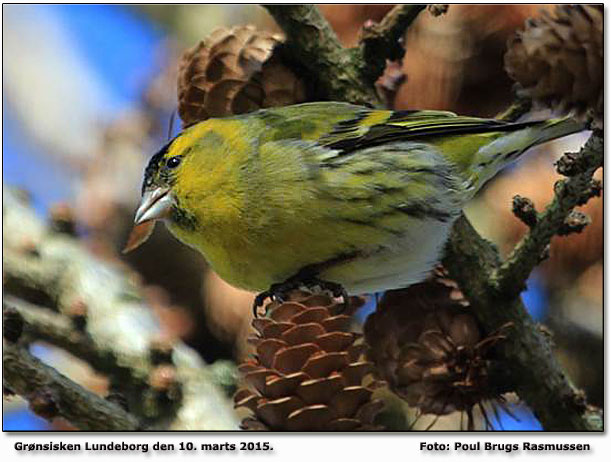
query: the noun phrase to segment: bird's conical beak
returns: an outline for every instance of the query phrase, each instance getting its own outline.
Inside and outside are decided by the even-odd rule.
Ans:
[[[144,223],[151,220],[162,219],[168,217],[173,203],[172,199],[169,193],[169,188],[157,187],[157,188],[145,191],[142,196],[140,204],[136,212],[134,223],[137,225]]]

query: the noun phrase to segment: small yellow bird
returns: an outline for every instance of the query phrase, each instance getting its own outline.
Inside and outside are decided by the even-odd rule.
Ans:
[[[130,240],[127,250],[137,247],[148,237],[156,220],[163,220],[176,238],[200,251],[219,276],[236,287],[264,293],[257,300],[260,304],[266,296],[276,296],[301,283],[306,285],[321,284],[339,294],[341,286],[354,295],[408,286],[423,279],[438,260],[451,226],[463,208],[486,181],[533,146],[585,129],[582,125],[570,119],[512,123],[498,120],[459,116],[446,111],[402,111],[374,110],[344,103],[322,102],[262,110],[244,115],[203,121],[186,129],[153,156],[145,170],[142,199],[135,218],[136,225],[146,227],[144,234]]]

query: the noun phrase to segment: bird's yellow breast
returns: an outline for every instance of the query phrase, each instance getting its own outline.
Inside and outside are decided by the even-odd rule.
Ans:
[[[322,195],[319,189],[321,178],[312,178],[313,171],[302,151],[298,149],[287,149],[272,143],[262,146],[242,134],[244,126],[232,120],[210,120],[191,134],[192,138],[183,142],[197,150],[185,158],[181,174],[173,188],[179,207],[194,217],[197,224],[192,228],[169,222],[168,227],[177,238],[200,251],[216,272],[231,285],[251,290],[265,290],[273,283],[287,279],[308,264],[333,258],[351,248],[362,247],[368,243],[379,241],[380,237],[369,235],[380,231],[349,227],[338,219],[336,207],[346,208],[344,203],[329,204],[329,198]]]

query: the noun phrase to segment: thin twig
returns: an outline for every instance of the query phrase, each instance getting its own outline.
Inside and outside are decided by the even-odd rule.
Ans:
[[[561,180],[556,184],[554,198],[529,231],[517,245],[505,261],[491,277],[491,285],[506,297],[516,297],[525,287],[526,281],[533,269],[540,263],[542,254],[552,239],[562,228],[565,221],[573,209],[588,199],[583,196],[589,190],[594,172],[603,164],[603,143],[601,135],[593,134],[577,156],[582,162],[583,171],[565,180]]]

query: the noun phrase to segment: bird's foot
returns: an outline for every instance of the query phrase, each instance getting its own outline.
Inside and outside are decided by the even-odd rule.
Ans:
[[[346,308],[349,302],[348,294],[341,284],[322,280],[315,276],[300,274],[292,277],[281,283],[272,284],[269,289],[258,294],[255,298],[253,305],[253,312],[255,319],[259,314],[259,308],[264,305],[266,300],[282,302],[286,300],[291,292],[304,287],[313,292],[316,287],[321,291],[329,291],[333,297],[342,298],[344,309]]]
[[[253,305],[253,313],[255,318],[257,318],[259,313],[259,308],[265,304],[266,300],[282,302],[285,300],[289,292],[298,288],[300,286],[293,283],[295,281],[288,280],[282,283],[272,284],[269,289],[259,293],[256,295]]]

